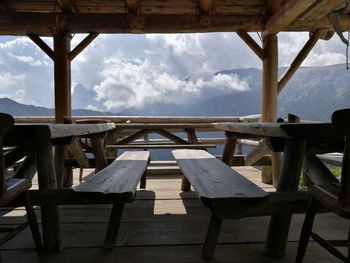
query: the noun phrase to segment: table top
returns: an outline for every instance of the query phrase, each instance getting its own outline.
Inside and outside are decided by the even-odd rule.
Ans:
[[[160,129],[195,129],[208,128],[212,128],[212,124],[200,123],[192,123],[194,124],[188,123],[138,123],[123,123],[121,124],[119,123],[115,126],[119,129],[124,130],[145,129],[155,130]]]
[[[330,123],[263,123],[243,123],[228,122],[224,123],[213,123],[214,127],[220,130],[232,132],[232,133],[253,135],[251,137],[275,137],[287,139],[310,139],[321,140],[334,141],[343,140],[343,135]]]
[[[91,124],[31,124],[22,124],[15,124],[13,127],[5,137],[4,141],[10,144],[30,138],[39,129],[49,129],[51,137],[51,139],[55,139],[66,138],[77,136],[84,136],[96,134],[109,131],[115,129],[115,123]]]

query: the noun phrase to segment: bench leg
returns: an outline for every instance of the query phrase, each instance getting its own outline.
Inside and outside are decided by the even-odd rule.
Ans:
[[[43,253],[43,248],[41,240],[41,238],[37,221],[35,213],[31,200],[28,190],[24,194],[24,200],[25,208],[27,213],[28,223],[30,227],[35,245],[38,252],[41,256]]]
[[[114,203],[112,209],[109,222],[104,244],[104,247],[108,249],[112,249],[115,245],[117,237],[117,235],[120,223],[123,210],[124,207],[124,203]]]
[[[185,176],[183,176],[182,179],[181,190],[185,192],[186,191],[190,191],[191,189],[191,184]]]
[[[202,252],[202,257],[205,259],[212,259],[214,254],[217,240],[220,232],[222,221],[223,220],[218,218],[214,215],[212,215],[211,218],[206,237],[204,246]]]
[[[146,189],[146,171],[141,178],[140,184],[140,188],[142,189]]]
[[[299,242],[297,250],[296,263],[301,263],[303,260],[308,244],[312,229],[314,220],[316,215],[316,204],[314,200],[312,200],[309,205],[307,212],[305,216],[304,222],[303,224]]]

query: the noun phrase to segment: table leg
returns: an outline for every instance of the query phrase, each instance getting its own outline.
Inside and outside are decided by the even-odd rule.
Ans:
[[[231,166],[231,165],[233,161],[233,157],[237,142],[237,137],[233,135],[233,134],[229,132],[225,132],[226,138],[226,140],[223,152],[222,161],[228,165]]]
[[[193,144],[197,144],[199,143],[194,129],[185,129],[189,143]],[[188,179],[184,176],[182,176],[182,180],[181,189],[183,191],[190,191],[191,189],[191,185]]]
[[[281,172],[277,189],[278,192],[283,191],[297,191],[302,167],[305,150],[306,142],[305,140],[287,140],[285,145],[284,152],[284,159],[283,166]],[[266,242],[265,253],[270,256],[276,257],[280,257],[284,255],[286,247],[289,229],[292,215],[273,215],[271,218]]]
[[[108,165],[105,153],[104,144],[103,146],[102,138],[99,136],[94,136],[90,138],[92,150],[93,150],[94,155],[96,163],[96,172],[101,170],[107,166]]]
[[[38,127],[36,130],[35,139],[35,143],[36,147],[35,151],[37,163],[38,181],[40,190],[44,190],[57,189],[57,183],[55,173],[54,161],[51,140],[51,135],[49,127]],[[59,218],[58,207],[45,205],[41,206],[42,220],[42,225],[43,239],[44,249],[48,251],[59,251],[61,247],[60,225]]]

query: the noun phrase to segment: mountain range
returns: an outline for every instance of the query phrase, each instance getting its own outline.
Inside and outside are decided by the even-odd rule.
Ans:
[[[2,112],[10,114],[14,116],[54,116],[54,109],[30,105],[22,104],[8,98],[0,98],[0,112]],[[99,116],[114,115],[113,113],[107,112],[102,112],[90,110],[82,109],[73,109],[72,112],[73,116]]]
[[[247,82],[249,86],[249,90],[202,99],[196,99],[186,104],[150,102],[141,107],[133,107],[122,109],[118,114],[109,112],[102,112],[85,109],[89,106],[96,108],[101,108],[101,104],[95,100],[96,94],[94,90],[88,89],[81,84],[75,85],[72,97],[72,103],[75,108],[80,108],[73,111],[73,115],[79,116],[86,115],[94,116],[99,115],[191,115],[195,116],[204,115],[228,115],[241,116],[245,115],[256,114],[260,112],[262,70],[254,68],[247,68],[243,69],[237,69],[225,70],[217,72],[214,74],[231,75],[237,75],[239,79]],[[337,109],[350,107],[350,72],[346,70],[345,64],[337,65],[317,67],[301,67],[279,96],[278,103],[279,107],[278,112],[280,117],[286,117],[286,113],[293,113],[300,116],[304,119],[308,120],[329,121],[332,112]],[[53,115],[53,109],[21,104],[8,99],[4,98],[0,100],[0,111],[9,113],[18,116],[37,116],[42,115],[44,116]],[[279,75],[282,75],[286,68],[279,68]]]

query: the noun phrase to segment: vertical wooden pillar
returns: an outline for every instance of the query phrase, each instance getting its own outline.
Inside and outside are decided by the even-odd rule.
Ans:
[[[263,62],[263,79],[262,92],[261,115],[261,120],[264,122],[275,122],[277,118],[277,102],[278,74],[278,38],[276,34],[273,34],[265,36],[264,35],[263,42],[264,57]],[[273,169],[266,167],[262,169],[262,182],[267,183],[272,183],[272,170],[276,171],[279,169]],[[273,161],[277,159],[273,153],[272,159],[272,163],[273,167],[279,166]]]
[[[53,36],[54,44],[54,69],[55,91],[55,123],[64,123],[64,118],[71,118],[71,70],[69,57],[70,47],[70,36],[67,32],[62,32]],[[63,146],[55,146],[55,162],[57,182],[58,188],[63,188],[63,179],[65,171],[64,167],[65,147]]]
[[[71,75],[69,55],[70,49],[70,37],[68,33],[63,32],[54,36],[54,69],[55,91],[55,119],[56,123],[64,123],[64,117],[71,117]]]

